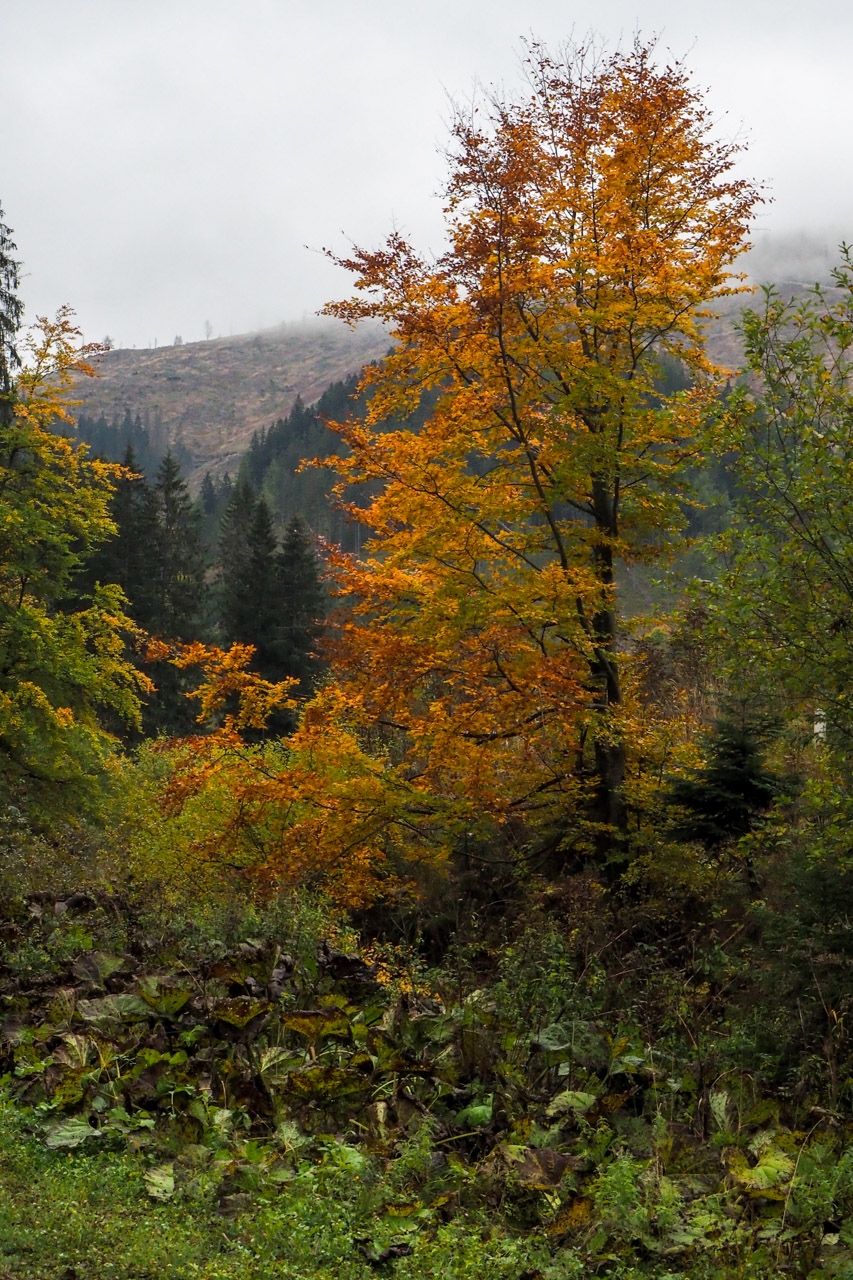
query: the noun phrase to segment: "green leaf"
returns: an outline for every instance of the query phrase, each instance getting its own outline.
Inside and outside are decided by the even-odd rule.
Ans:
[[[213,1009],[213,1016],[219,1022],[238,1029],[252,1028],[252,1024],[260,1024],[274,1006],[267,1000],[257,1000],[250,997],[237,997],[217,1001]]]
[[[131,1116],[121,1105],[113,1108],[109,1111],[106,1121],[108,1126],[128,1135],[143,1129],[154,1129],[156,1120],[145,1110],[135,1111]]]
[[[709,1106],[715,1121],[721,1131],[727,1131],[727,1116],[730,1099],[728,1093],[723,1090],[718,1091],[711,1091],[709,1098]]]
[[[139,996],[128,993],[120,993],[93,1000],[78,1000],[76,1007],[77,1012],[88,1022],[99,1024],[114,1022],[134,1023],[146,1019],[150,1016],[149,1006]]]
[[[174,988],[161,986],[156,977],[149,977],[140,982],[140,990],[143,1001],[162,1017],[173,1018],[183,1009],[190,999],[193,993],[191,988]]]
[[[485,1101],[470,1104],[456,1115],[455,1122],[457,1126],[472,1128],[484,1127],[491,1122],[493,1114],[493,1096],[489,1095]]]
[[[646,1065],[646,1058],[640,1055],[630,1054],[624,1054],[614,1060],[611,1069],[613,1071],[623,1071],[628,1074],[632,1074],[642,1067]]]
[[[552,1024],[542,1030],[532,1042],[534,1048],[551,1053],[559,1053],[571,1049],[571,1035],[567,1028],[561,1024]]]
[[[321,1065],[290,1074],[286,1082],[282,1086],[283,1092],[303,1098],[320,1097],[332,1098],[362,1092],[370,1086],[366,1078],[356,1072],[339,1067]]]
[[[271,1083],[285,1079],[290,1072],[301,1067],[303,1060],[302,1053],[296,1054],[280,1046],[273,1045],[262,1049],[259,1056],[259,1074],[267,1081]]]
[[[173,1196],[175,1189],[175,1181],[172,1163],[154,1167],[146,1171],[143,1176],[147,1192],[152,1198],[162,1201],[168,1200]]]
[[[785,1190],[794,1171],[794,1162],[787,1154],[776,1147],[770,1146],[763,1151],[757,1163],[753,1166],[749,1165],[743,1153],[738,1150],[733,1150],[728,1157],[729,1168],[732,1176],[742,1188],[751,1195],[763,1198],[778,1200],[785,1199]]]
[[[72,1148],[77,1146],[88,1139],[102,1136],[100,1130],[92,1129],[85,1117],[75,1116],[62,1121],[51,1128],[46,1135],[46,1145],[50,1148]]]
[[[358,1148],[345,1144],[335,1144],[328,1152],[326,1159],[329,1163],[333,1163],[343,1170],[359,1175],[363,1174],[369,1165],[369,1160]]]
[[[338,1009],[331,1008],[322,1010],[292,1011],[281,1018],[281,1026],[286,1029],[295,1031],[312,1041],[327,1036],[350,1039],[352,1034],[348,1017]]]
[[[566,1090],[555,1096],[547,1108],[546,1115],[552,1117],[572,1111],[578,1113],[583,1113],[589,1110],[596,1102],[596,1096],[587,1092],[575,1090]]]

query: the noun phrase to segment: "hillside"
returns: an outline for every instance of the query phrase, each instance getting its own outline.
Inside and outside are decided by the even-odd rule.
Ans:
[[[121,349],[108,352],[99,363],[100,377],[77,387],[78,415],[122,419],[127,411],[147,421],[163,449],[179,441],[195,461],[189,477],[194,489],[208,469],[216,476],[229,468],[235,470],[255,431],[286,415],[299,395],[307,404],[316,400],[330,383],[337,382],[383,354],[388,345],[387,335],[378,327],[362,326],[355,332],[334,321],[318,321],[303,325],[286,325],[258,333],[148,350]]]
[[[110,422],[139,415],[150,431],[152,443],[160,452],[177,445],[180,458],[191,458],[186,467],[191,487],[196,492],[207,470],[216,478],[236,470],[255,433],[286,417],[298,397],[312,405],[332,383],[342,382],[388,350],[389,338],[379,326],[362,325],[354,331],[337,322],[318,320],[300,325],[284,325],[257,333],[147,350],[123,349],[108,351],[99,364],[100,377],[77,386],[78,416],[94,419],[102,415]],[[717,365],[732,370],[741,363],[742,351],[736,328],[738,314],[751,301],[748,294],[719,300],[715,315],[706,322],[708,354]],[[780,287],[785,294],[805,295],[806,285],[786,280]]]

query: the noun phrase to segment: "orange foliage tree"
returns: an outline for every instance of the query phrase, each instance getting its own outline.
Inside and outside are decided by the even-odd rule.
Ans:
[[[348,508],[373,534],[362,558],[329,552],[342,603],[331,641],[334,675],[304,708],[295,733],[283,743],[248,747],[243,734],[279,695],[246,672],[246,655],[187,650],[178,661],[202,666],[201,719],[213,717],[216,731],[177,748],[166,805],[176,812],[206,795],[226,799],[200,855],[235,867],[255,884],[320,882],[348,905],[402,882],[388,872],[413,856],[439,867],[454,848],[489,838],[496,826],[542,851],[624,851],[629,756],[656,749],[631,687],[616,587],[616,567],[661,556],[681,526],[680,491],[716,381],[702,351],[701,305],[740,286],[728,269],[742,248],[758,191],[731,173],[738,146],[713,141],[709,113],[680,64],[657,68],[651,46],[637,42],[628,51],[597,58],[584,49],[556,59],[537,45],[529,50],[527,96],[456,117],[446,206],[448,247],[436,261],[425,261],[396,233],[376,252],[357,250],[341,262],[357,275],[355,298],[326,308],[349,323],[379,318],[394,335],[393,353],[365,373],[369,419],[333,424],[350,448],[339,460],[341,501],[350,485],[367,481],[375,497]],[[662,399],[657,382],[663,353],[672,353],[694,374],[694,391]],[[434,406],[422,430],[388,430],[388,419],[402,420],[427,395]],[[225,715],[236,695],[245,711]]]
[[[273,709],[296,709],[296,678],[272,685],[249,669],[253,647],[234,644],[228,652],[203,644],[175,645],[151,639],[147,644],[149,658],[170,661],[197,674],[198,721],[206,730],[195,737],[159,742],[154,749],[168,757],[168,775],[159,795],[161,811],[180,825],[175,830],[177,857],[174,867],[158,866],[157,873],[175,877],[175,881],[209,885],[224,877],[262,894],[300,885],[323,888],[342,907],[361,906],[381,894],[405,891],[405,882],[390,871],[403,828],[413,835],[412,796],[383,756],[364,747],[363,722],[333,684],[322,690],[305,709],[295,732],[285,740],[251,744],[246,737],[264,726]],[[441,847],[420,839],[431,861],[441,860]],[[428,815],[422,807],[417,816],[421,827]],[[180,839],[183,827],[192,831],[190,840]]]
[[[351,324],[376,318],[390,327],[394,350],[363,377],[370,395],[368,420],[333,424],[349,447],[339,486],[371,481],[378,497],[348,508],[373,534],[363,558],[336,556],[334,570],[350,611],[338,628],[333,654],[340,697],[383,733],[388,758],[412,790],[531,826],[554,847],[621,848],[625,825],[630,710],[626,696],[625,624],[617,600],[617,567],[661,556],[680,528],[684,464],[696,461],[703,410],[716,385],[701,342],[702,305],[740,287],[728,268],[743,249],[759,190],[732,172],[739,145],[714,140],[709,110],[681,64],[656,65],[653,45],[637,42],[607,57],[582,47],[556,57],[535,43],[528,49],[526,94],[512,102],[496,96],[454,119],[446,197],[447,249],[434,260],[422,257],[396,232],[379,251],[357,249],[337,261],[356,275],[355,296],[325,309]],[[693,374],[694,391],[662,399],[658,391],[661,356],[671,353]],[[435,405],[422,431],[382,430],[385,420],[406,416],[428,391]]]

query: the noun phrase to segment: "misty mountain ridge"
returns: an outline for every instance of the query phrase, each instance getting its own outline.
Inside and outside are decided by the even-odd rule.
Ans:
[[[216,478],[228,471],[235,475],[254,435],[286,417],[299,397],[307,405],[315,403],[330,384],[342,382],[387,352],[390,340],[382,325],[364,323],[353,329],[334,319],[318,318],[244,334],[146,349],[124,348],[109,350],[98,363],[99,378],[81,381],[75,389],[77,418],[104,418],[109,423],[139,418],[158,453],[172,449],[181,458],[193,492],[197,491],[206,471]],[[742,258],[747,283],[757,289],[771,279],[783,294],[798,296],[809,291],[817,281],[828,282],[838,255],[827,236],[760,234],[754,247]],[[736,324],[743,308],[760,304],[760,292],[723,298],[714,305],[714,316],[706,321],[707,350],[712,361],[724,369],[737,369],[743,358]]]
[[[172,448],[191,460],[186,469],[192,489],[197,490],[206,471],[216,476],[236,471],[254,433],[285,417],[298,398],[313,404],[331,383],[342,381],[385,354],[390,341],[380,325],[361,325],[354,330],[335,320],[319,320],[298,324],[286,324],[254,333],[146,349],[112,349],[98,361],[98,378],[81,380],[75,387],[76,417],[121,422],[128,416],[139,417],[161,454]]]

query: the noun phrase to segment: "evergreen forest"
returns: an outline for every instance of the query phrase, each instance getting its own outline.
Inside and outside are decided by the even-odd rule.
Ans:
[[[685,69],[640,40],[595,60],[530,43],[520,94],[495,93],[450,119],[443,253],[425,257],[399,233],[340,258],[353,292],[324,310],[344,323],[382,322],[389,354],[256,434],[235,475],[210,474],[190,493],[187,454],[149,415],[73,421],[74,384],[97,373],[98,344],[86,344],[69,307],[27,328],[20,296],[23,258],[0,209],[0,1277],[4,1280],[422,1280],[853,1280],[853,255],[841,244],[832,277],[808,290],[748,289],[739,269],[762,190],[738,175],[738,143],[719,141],[709,107]],[[739,293],[741,367],[718,369],[705,352],[707,315]]]

